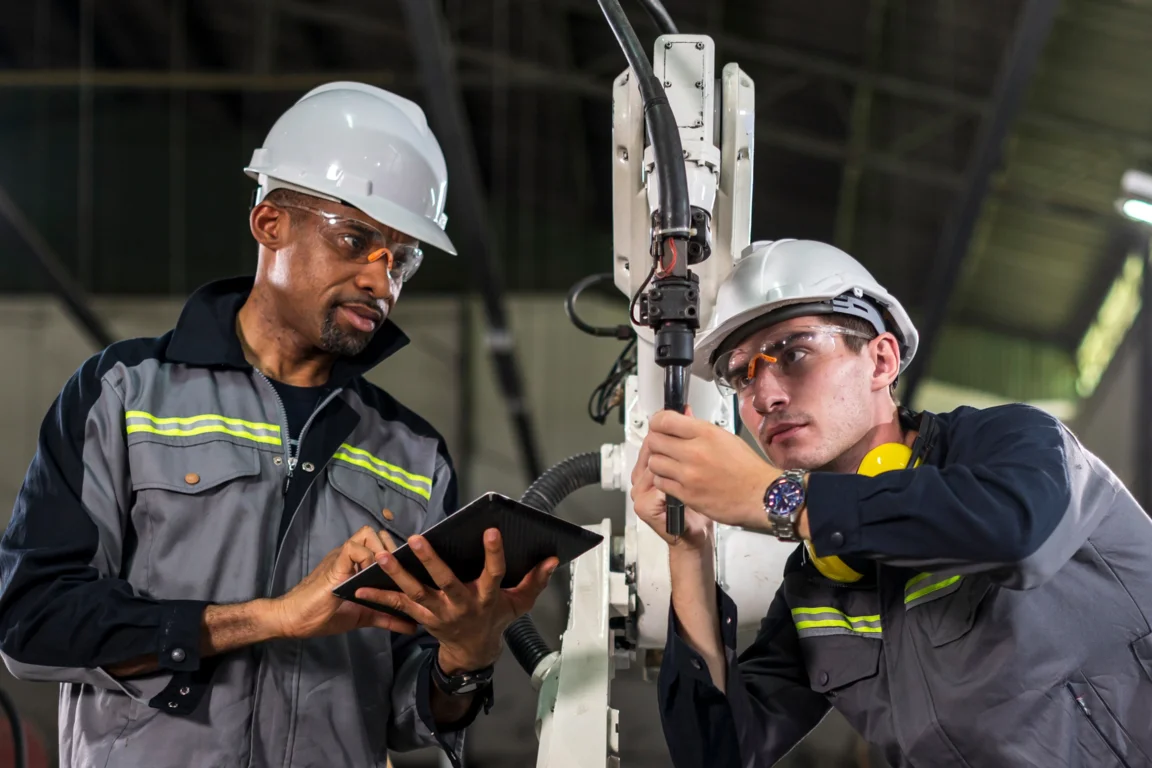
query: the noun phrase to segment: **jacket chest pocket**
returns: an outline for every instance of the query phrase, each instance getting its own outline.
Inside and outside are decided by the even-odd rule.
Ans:
[[[792,618],[797,633],[811,689],[834,697],[842,694],[857,684],[877,676],[882,647],[883,629],[879,594],[873,589],[829,588],[797,573],[787,587]]]
[[[328,477],[332,488],[343,499],[351,503],[352,534],[360,525],[368,525],[376,529],[385,528],[399,547],[407,538],[423,531],[427,507],[426,493],[430,498],[430,483],[426,486],[403,475],[398,477],[418,490],[404,487],[380,475],[336,458],[328,467]]]
[[[260,558],[256,555],[269,521],[268,492],[262,485],[260,449],[221,439],[185,444],[139,440],[128,446],[129,468],[134,499],[132,515],[139,541],[135,556],[126,565],[126,577],[143,590],[160,596],[229,599],[247,597],[246,581],[238,572],[230,583],[221,582],[222,563],[236,570],[260,569]]]
[[[909,579],[905,586],[904,603],[909,623],[920,629],[928,638],[933,647],[940,647],[960,639],[970,632],[977,619],[980,606],[994,588],[990,581],[983,576],[941,572],[937,573],[922,573]]]

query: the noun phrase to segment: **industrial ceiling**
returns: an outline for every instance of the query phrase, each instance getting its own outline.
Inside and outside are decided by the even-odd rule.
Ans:
[[[1152,56],[1152,3],[1144,0],[741,0],[665,0],[681,31],[707,33],[717,41],[718,64],[737,61],[756,82],[757,108],[753,239],[812,238],[833,242],[856,254],[907,306],[925,334],[926,352],[904,381],[906,394],[927,403],[930,386],[986,397],[1073,404],[1091,393],[1137,312],[1141,237],[1114,208],[1122,173],[1152,161],[1152,100],[1143,77]],[[314,84],[338,78],[374,82],[426,104],[428,93],[417,64],[420,44],[396,0],[34,0],[9,7],[0,26],[0,183],[6,216],[0,230],[9,257],[0,266],[0,283],[10,292],[44,291],[50,284],[33,253],[50,251],[77,301],[90,294],[183,294],[209,279],[252,270],[254,253],[245,217],[252,184],[240,170],[279,112]],[[497,284],[512,292],[564,291],[579,278],[609,268],[610,250],[610,83],[626,64],[594,0],[446,0],[443,14],[481,182]],[[460,292],[476,283],[467,239],[457,260],[434,255],[407,293]],[[624,3],[648,45],[656,30],[637,3]],[[449,231],[457,224],[461,186],[449,184]]]

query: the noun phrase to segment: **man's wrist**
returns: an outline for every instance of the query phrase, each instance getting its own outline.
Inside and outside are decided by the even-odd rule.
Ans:
[[[445,675],[455,675],[473,672],[493,666],[499,658],[499,651],[476,654],[445,646],[441,643],[435,660]]]
[[[278,603],[272,599],[260,598],[250,602],[246,605],[250,612],[257,637],[256,642],[264,642],[288,637],[282,612]]]

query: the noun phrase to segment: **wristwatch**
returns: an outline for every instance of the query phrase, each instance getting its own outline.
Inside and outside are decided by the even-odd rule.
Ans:
[[[443,692],[450,695],[465,695],[473,693],[488,685],[492,679],[494,671],[494,666],[489,666],[479,670],[464,672],[454,675],[447,675],[441,667],[437,656],[433,658],[432,671],[432,678],[437,687]]]
[[[773,533],[781,542],[798,542],[799,538],[796,528],[797,519],[806,501],[805,472],[797,470],[786,470],[774,481],[769,486],[764,495],[764,509]]]

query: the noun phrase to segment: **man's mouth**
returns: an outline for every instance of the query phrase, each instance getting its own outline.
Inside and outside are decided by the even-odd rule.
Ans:
[[[791,438],[807,425],[792,423],[785,423],[776,425],[766,431],[764,437],[766,444],[771,444]]]
[[[362,332],[371,332],[377,329],[383,319],[383,314],[378,309],[362,304],[343,304],[338,307],[347,320],[353,327]]]

